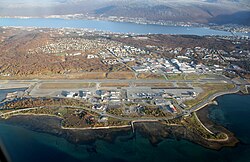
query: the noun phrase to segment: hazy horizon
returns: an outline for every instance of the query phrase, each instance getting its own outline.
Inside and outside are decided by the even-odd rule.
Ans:
[[[248,0],[176,0],[106,0],[95,0],[91,1],[87,0],[46,0],[42,1],[28,0],[1,0],[0,7],[0,16],[31,16],[39,17],[55,15],[82,14],[88,14],[94,16],[101,16],[106,17],[111,16],[135,18],[144,18],[148,20],[159,21],[159,20],[168,21],[175,21],[203,23],[223,21],[227,19],[233,21],[227,23],[235,23],[235,20],[240,19],[239,23],[244,24],[249,24],[250,16],[250,6]]]

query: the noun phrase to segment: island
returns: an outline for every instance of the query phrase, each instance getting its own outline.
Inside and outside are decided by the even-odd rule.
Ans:
[[[0,69],[1,89],[26,88],[26,91],[17,91],[7,94],[6,98],[0,103],[0,115],[3,120],[30,126],[35,130],[61,136],[71,142],[82,143],[99,139],[110,140],[115,137],[116,133],[109,137],[109,132],[130,132],[133,136],[137,131],[149,138],[151,144],[157,144],[164,138],[186,139],[212,149],[220,149],[226,146],[234,146],[239,142],[232,132],[211,122],[207,116],[206,107],[211,104],[218,104],[215,99],[219,96],[235,93],[249,93],[250,82],[249,65],[249,38],[234,36],[207,36],[151,34],[145,35],[121,34],[83,29],[74,29],[64,28],[58,29],[11,27],[2,27],[0,33],[1,65]]]

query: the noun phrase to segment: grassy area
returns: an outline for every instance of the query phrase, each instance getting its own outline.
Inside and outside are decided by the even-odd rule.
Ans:
[[[241,87],[240,92],[242,92],[244,94],[248,94],[248,92],[245,86],[243,85],[241,85],[240,89]]]
[[[107,108],[107,113],[119,116],[124,116],[124,112],[123,108],[109,108],[108,110]]]
[[[135,74],[132,72],[111,72],[107,74],[107,79],[134,79],[135,78]]]
[[[179,83],[175,83],[180,87],[188,87],[188,84],[187,83],[183,83],[177,82]]]
[[[213,78],[216,76],[212,74],[200,74],[192,73],[190,74],[171,74],[167,75],[167,78],[170,80],[195,80],[209,78]]]
[[[94,112],[84,109],[75,108],[71,108],[56,106],[49,106],[47,107],[34,109],[32,110],[24,110],[21,112],[13,113],[15,114],[6,115],[5,118],[11,117],[13,115],[24,114],[29,115],[33,114],[42,115],[51,115],[59,117],[63,119],[62,124],[63,127],[68,128],[80,128],[97,127],[116,126],[120,126],[129,125],[131,121],[124,121],[112,118],[109,117],[107,121],[101,122],[99,122],[100,116],[100,115]]]
[[[186,80],[193,80],[202,79],[209,78],[213,78],[216,76],[213,74],[189,74],[187,75],[186,76]]]
[[[212,95],[216,93],[226,91],[234,88],[234,86],[235,85],[226,83],[222,83],[216,84],[208,83],[206,84],[193,84],[194,87],[201,87],[203,90],[203,92],[198,95],[195,99],[185,101],[184,104],[188,106],[188,108],[190,108],[205,100],[205,99],[211,95]]]
[[[108,121],[107,125],[110,126],[117,126],[130,125],[130,121],[123,121],[113,118],[109,117],[108,120]]]
[[[86,107],[88,104],[89,108],[91,106],[86,102],[82,100],[71,99],[53,98],[19,98],[19,100],[7,101],[1,108],[2,110],[11,109],[15,110],[16,109],[20,109],[36,107],[47,106],[62,106],[60,105],[67,106],[71,106]]]
[[[87,72],[83,73],[79,73],[71,74],[66,75],[66,78],[79,79],[105,79],[106,77],[106,73],[104,72]]]
[[[54,54],[57,56],[64,56],[68,53],[56,53],[58,54]]]
[[[151,106],[147,106],[147,108],[146,106],[144,110],[145,116],[146,117],[168,117],[172,116],[171,113],[166,112],[161,109],[160,109],[157,107]]]
[[[171,74],[167,75],[168,80],[184,80],[185,79],[183,74]]]
[[[60,117],[63,119],[62,124],[63,127],[72,128],[82,128],[94,126],[98,119],[99,115],[93,112],[89,112],[91,111],[75,108],[69,108],[61,107],[55,106],[57,107],[52,107],[38,108],[33,110],[23,111],[22,114],[37,114],[42,115],[40,114],[48,115],[52,115]],[[92,119],[90,123],[89,120],[91,118],[93,118],[93,121]]]
[[[42,84],[41,84],[39,88],[42,89],[76,89],[85,88],[94,87],[97,85],[94,83],[44,83]]]
[[[195,132],[199,133],[202,137],[206,138],[210,139],[208,138],[213,138],[214,140],[215,136],[206,130],[196,118],[194,114],[192,114],[192,116],[188,118],[185,119],[183,123],[184,123],[184,124],[189,130],[193,130]]]
[[[192,114],[192,116],[184,119],[182,122],[182,124],[188,128],[190,130],[194,132],[196,132],[201,136],[206,139],[216,139],[214,140],[225,139],[226,137],[227,136],[223,133],[221,133],[213,134],[211,133],[202,126],[202,125],[197,119],[195,115],[196,114]]]
[[[78,72],[67,74],[57,74],[49,72],[45,73],[47,74],[43,74],[31,75],[33,74],[22,76],[0,76],[0,80],[24,80],[41,79],[49,80],[60,79],[65,79],[69,80],[78,79],[106,79],[106,72]]]
[[[164,87],[168,88],[169,87],[173,87],[173,84],[171,83],[136,83],[136,86],[141,87],[145,87],[143,86],[150,87],[156,87],[154,88]]]
[[[150,73],[142,73],[138,74],[137,78],[140,79],[164,79],[165,80],[164,76]]]
[[[101,87],[128,87],[129,85],[129,83],[101,83],[101,85],[100,83]]]

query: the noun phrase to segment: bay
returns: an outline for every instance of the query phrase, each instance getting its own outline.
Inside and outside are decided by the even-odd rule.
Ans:
[[[80,145],[73,144],[68,142],[64,139],[59,137],[43,133],[40,133],[26,129],[20,126],[7,124],[1,120],[0,125],[0,138],[3,144],[0,146],[4,146],[13,162],[23,161],[30,162],[34,161],[38,162],[47,161],[101,161],[105,162],[112,161],[121,161],[136,162],[141,161],[150,162],[155,161],[159,162],[172,161],[190,161],[194,162],[202,161],[206,162],[217,161],[247,162],[250,161],[250,138],[249,134],[250,128],[249,122],[250,110],[250,95],[240,95],[234,94],[219,97],[217,100],[219,104],[218,106],[210,106],[209,109],[210,118],[215,122],[221,124],[234,133],[241,142],[237,147],[231,148],[224,148],[218,151],[207,149],[201,146],[185,140],[166,139],[164,140],[156,146],[151,145],[148,139],[137,133],[137,137],[135,139],[125,140],[123,136],[118,137],[115,141],[111,142],[112,143],[99,140],[92,144]],[[94,147],[97,152],[89,152],[88,147]]]
[[[28,27],[51,28],[84,28],[110,32],[119,33],[123,33],[146,34],[164,34],[187,35],[197,35],[202,36],[209,35],[232,36],[231,32],[215,30],[203,27],[195,27],[173,26],[154,25],[148,24],[141,24],[122,22],[116,22],[96,20],[74,20],[54,18],[24,18],[26,19],[18,18],[0,18],[0,26],[24,27]],[[234,33],[237,35],[250,35],[250,34],[240,33]]]

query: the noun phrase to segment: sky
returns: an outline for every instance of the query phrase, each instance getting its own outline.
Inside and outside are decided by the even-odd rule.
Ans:
[[[129,0],[4,0],[0,0],[0,8],[13,8],[32,7],[54,7],[59,5],[63,5],[74,4],[79,2],[83,2],[81,3],[84,4],[84,1],[89,3],[91,4],[96,2],[99,3],[111,1],[129,1]],[[162,3],[162,2],[166,4],[169,2],[180,3],[180,4],[184,3],[203,2],[208,2],[213,3],[224,2],[228,1],[232,2],[239,2],[237,1],[244,2],[249,1],[250,3],[250,0],[130,0],[132,3],[133,2],[158,3]]]
[[[7,8],[22,7],[27,6],[25,7],[30,6],[45,6],[43,7],[49,6],[53,6],[61,4],[66,3],[71,0],[0,0],[0,6],[3,6]]]

